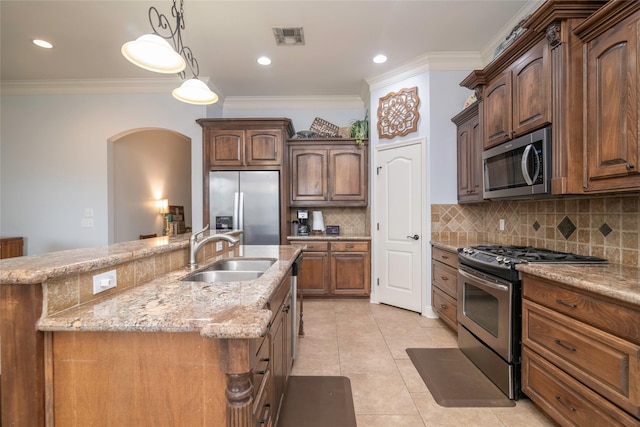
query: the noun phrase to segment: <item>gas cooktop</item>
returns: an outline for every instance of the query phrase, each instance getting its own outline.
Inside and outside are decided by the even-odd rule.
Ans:
[[[488,272],[502,276],[499,272],[502,270],[515,270],[515,265],[525,263],[606,263],[607,260],[593,256],[581,255],[528,246],[498,245],[478,245],[459,249],[459,258],[461,263],[465,265],[471,266],[482,271]]]

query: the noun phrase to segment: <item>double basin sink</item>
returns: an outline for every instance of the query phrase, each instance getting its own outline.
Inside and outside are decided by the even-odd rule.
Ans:
[[[272,259],[234,259],[219,261],[215,263],[203,270],[185,277],[182,281],[192,281],[213,283],[218,282],[243,281],[254,280],[258,278],[271,266],[276,262]]]

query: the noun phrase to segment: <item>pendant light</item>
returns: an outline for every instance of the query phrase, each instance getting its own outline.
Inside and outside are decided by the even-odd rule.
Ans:
[[[148,14],[153,33],[144,35],[135,40],[124,44],[121,50],[124,57],[134,64],[144,69],[160,73],[176,73],[184,80],[186,76],[185,70],[188,65],[193,77],[183,82],[181,86],[173,90],[172,94],[177,99],[183,102],[200,105],[212,104],[218,101],[218,97],[205,83],[198,79],[199,71],[199,65],[191,49],[183,44],[181,33],[185,28],[183,5],[183,0],[180,0],[179,9],[176,0],[173,0],[171,12],[176,19],[175,29],[164,14],[160,14],[155,7],[151,7]],[[173,47],[169,44],[168,40],[173,41]]]

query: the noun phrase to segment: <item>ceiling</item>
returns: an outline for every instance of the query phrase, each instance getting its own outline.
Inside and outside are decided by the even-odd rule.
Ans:
[[[399,69],[426,55],[464,53],[487,57],[526,11],[540,0],[457,0],[331,1],[327,0],[269,1],[184,0],[185,29],[182,33],[184,44],[191,48],[199,64],[201,78],[209,78],[210,86],[223,96],[360,96],[364,82]],[[167,77],[137,68],[120,54],[121,45],[151,31],[147,10],[153,6],[172,20],[170,0],[137,1],[60,1],[2,0],[0,4],[1,78],[3,82],[81,79],[138,79]],[[305,46],[277,46],[272,31],[273,26],[303,26],[306,42]],[[54,49],[44,50],[30,43],[33,38],[47,39],[55,45]],[[383,52],[389,59],[385,64],[373,64],[372,57]],[[274,61],[267,67],[257,64],[256,59],[264,54]]]

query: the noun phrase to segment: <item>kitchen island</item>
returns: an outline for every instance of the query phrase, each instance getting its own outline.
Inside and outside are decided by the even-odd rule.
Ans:
[[[276,261],[262,276],[252,281],[207,283],[181,281],[188,274],[188,235],[124,243],[101,248],[55,253],[3,262],[0,274],[2,315],[2,424],[12,425],[16,419],[31,425],[215,425],[239,426],[252,425],[262,419],[275,420],[291,363],[291,269],[301,250],[292,246],[226,246],[217,252],[214,242],[204,247],[197,261],[203,268],[220,260],[238,258],[266,258]],[[92,274],[116,269],[118,286],[94,297],[89,290]],[[24,361],[21,356],[30,351],[34,353]],[[27,377],[29,385],[17,385]]]

